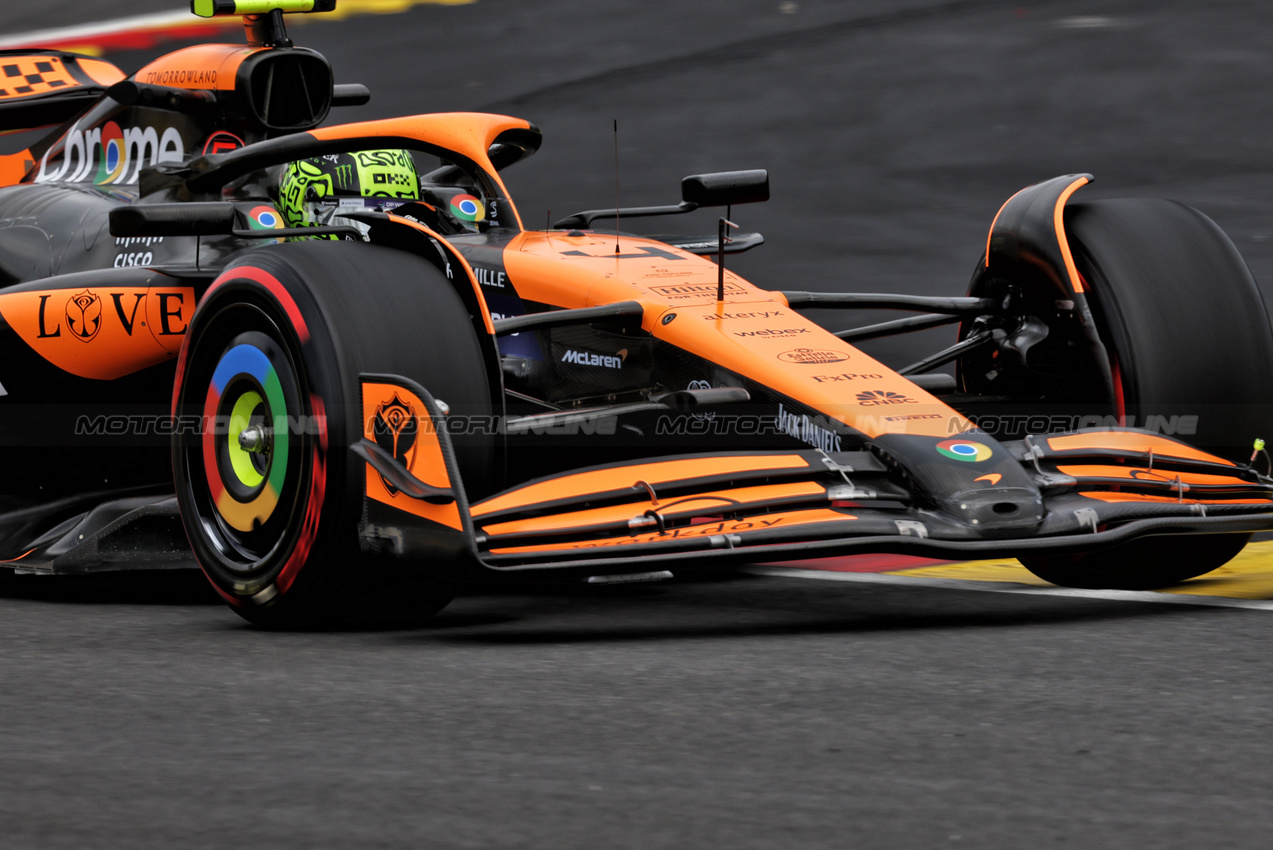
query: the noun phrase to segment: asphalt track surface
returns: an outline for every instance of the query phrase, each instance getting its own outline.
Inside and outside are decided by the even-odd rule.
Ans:
[[[1266,847],[1273,816],[1270,759],[1273,613],[1125,600],[973,592],[938,580],[852,583],[746,575],[739,578],[624,588],[469,595],[427,623],[288,635],[255,632],[180,576],[154,589],[117,581],[6,584],[0,604],[0,847],[853,847]],[[1232,235],[1270,299],[1273,280],[1273,171],[1268,164],[1271,6],[1259,3],[1065,2],[612,2],[481,0],[293,28],[294,36],[330,56],[341,80],[368,83],[376,99],[342,118],[455,109],[507,111],[534,120],[547,134],[542,152],[507,175],[527,220],[610,204],[614,191],[613,120],[618,119],[620,192],[625,206],[675,201],[680,176],[708,170],[768,167],[774,200],[733,214],[770,243],[730,263],[762,286],[961,293],[997,206],[1022,185],[1065,172],[1095,173],[1088,196],[1151,195],[1179,198],[1203,209]],[[0,6],[0,34],[172,8],[175,3],[97,1]],[[894,359],[912,354],[904,340],[874,350]],[[145,59],[138,52],[107,56],[131,71]]]

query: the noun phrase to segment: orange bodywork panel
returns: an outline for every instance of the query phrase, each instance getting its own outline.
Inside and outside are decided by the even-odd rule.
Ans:
[[[225,44],[209,44],[185,48],[162,57],[144,67],[135,74],[135,79],[141,83],[196,90],[232,91],[235,87],[237,72],[244,59],[264,48]]]
[[[0,186],[16,185],[27,174],[34,165],[34,158],[29,149],[12,154],[0,156]]]
[[[609,537],[573,542],[497,548],[491,550],[491,555],[546,553],[555,551],[574,552],[581,550],[666,542],[722,535],[737,535],[745,539],[747,533],[803,525],[852,522],[857,519],[853,515],[830,509],[811,509],[774,513],[749,518],[710,522],[667,531],[646,533],[623,537]]]
[[[895,372],[791,309],[780,296],[760,289],[726,270],[724,277],[724,301],[718,301],[718,266],[697,256],[653,240],[586,233],[531,233],[517,236],[505,250],[504,264],[522,299],[569,308],[589,307],[634,300],[645,305],[643,328],[657,338],[775,390],[865,434],[903,433],[945,437],[971,429],[973,423]]]
[[[81,57],[63,57],[56,54],[32,53],[0,57],[0,103],[62,92],[90,84],[106,87],[125,79],[125,74],[109,62]]]
[[[363,435],[367,440],[378,443],[395,457],[408,472],[427,484],[444,489],[452,487],[436,428],[425,404],[416,394],[397,384],[363,382],[362,387],[362,409]],[[365,466],[365,490],[367,498],[457,530],[463,530],[463,524],[457,503],[435,504],[413,498],[395,489],[369,464]]]
[[[788,500],[811,500],[821,497],[825,499],[827,492],[825,486],[812,482],[790,482],[758,486],[733,488],[700,493],[667,501],[656,508],[648,499],[641,501],[533,518],[493,523],[482,528],[488,535],[516,535],[531,532],[563,531],[606,523],[621,523],[643,515],[644,510],[655,509],[668,522],[691,516],[700,516],[710,511],[722,512],[745,510],[754,503]]]
[[[1081,480],[1094,478],[1113,479],[1123,479],[1130,483],[1174,485],[1178,482],[1187,485],[1251,487],[1250,483],[1233,476],[1157,470],[1120,465],[1058,465],[1058,471]]]
[[[61,94],[91,86],[108,87],[124,79],[125,74],[109,62],[77,56],[65,56],[54,53],[29,52],[24,54],[0,57],[0,107],[19,101],[54,98]],[[0,186],[16,185],[32,169],[36,159],[28,149],[0,156]],[[21,126],[11,127],[5,132],[21,132],[35,127]]]
[[[599,494],[634,489],[643,481],[657,491],[661,485],[694,479],[770,470],[807,470],[809,465],[802,456],[788,455],[728,457],[688,458],[591,470],[539,481],[492,497],[473,506],[471,512],[475,519],[510,510],[525,509],[571,499],[581,499],[588,494]]]
[[[1047,438],[1047,444],[1052,450],[1079,453],[1090,450],[1110,449],[1146,455],[1152,454],[1157,457],[1204,461],[1234,467],[1232,462],[1191,447],[1174,440],[1149,434],[1121,431],[1094,431]]]
[[[1208,504],[1270,506],[1270,500],[1266,498],[1244,499],[1230,499],[1220,498],[1210,499],[1192,494],[1183,499],[1173,496],[1158,496],[1135,493],[1108,491],[1093,491],[1080,493],[1083,497],[1107,503],[1123,503],[1132,502],[1136,503],[1185,504]]]
[[[334,140],[372,136],[394,136],[419,139],[463,155],[479,165],[498,186],[503,197],[508,200],[509,194],[490,159],[488,151],[498,136],[507,130],[529,130],[532,125],[525,120],[507,116],[479,113],[439,113],[338,125],[308,131],[317,139]],[[514,205],[508,201],[520,229],[523,225]]]
[[[84,57],[77,60],[79,67],[97,84],[108,87],[126,78],[124,73],[111,63],[103,60]]]
[[[159,285],[147,287],[100,287],[17,292],[0,295],[0,314],[18,336],[40,356],[68,373],[89,379],[112,380],[176,358],[195,307],[195,290],[191,287]]]

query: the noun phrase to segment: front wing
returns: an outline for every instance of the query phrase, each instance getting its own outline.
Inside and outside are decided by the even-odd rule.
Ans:
[[[575,470],[524,484],[470,504],[449,439],[446,414],[423,387],[399,376],[364,376],[363,383],[365,435],[353,451],[367,463],[361,545],[370,554],[430,563],[428,568],[460,580],[504,574],[616,575],[666,569],[880,552],[964,559],[1089,552],[1150,535],[1250,532],[1273,529],[1273,479],[1163,436],[1128,430],[1093,430],[1035,437],[1004,445],[1038,488],[1042,505],[1037,517],[997,523],[968,517],[991,515],[984,510],[960,517],[916,489],[885,457],[871,451],[825,452],[817,450],[728,452],[670,456]],[[374,421],[377,401],[390,392],[424,414],[410,454],[393,455]],[[1019,496],[1002,509],[1015,512]]]

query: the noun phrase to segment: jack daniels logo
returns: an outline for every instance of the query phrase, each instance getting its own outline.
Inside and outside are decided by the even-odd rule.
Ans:
[[[391,399],[377,406],[372,425],[374,439],[377,445],[393,456],[408,472],[412,472],[416,457],[417,440],[419,435],[419,419],[413,406],[402,400],[396,392]],[[391,496],[396,496],[399,490],[381,475],[381,481]]]

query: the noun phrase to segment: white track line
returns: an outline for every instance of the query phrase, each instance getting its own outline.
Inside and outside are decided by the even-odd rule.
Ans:
[[[1273,600],[1265,600],[1162,593],[1150,591],[1091,590],[1054,587],[1041,587],[1014,583],[865,573],[842,572],[765,566],[744,567],[745,572],[757,575],[815,580],[926,587],[959,590],[1004,593],[1032,596],[1051,596],[1114,601],[1185,605],[1273,611]]]
[[[192,16],[187,8],[178,11],[153,13],[91,23],[35,31],[0,37],[0,49],[37,43],[62,43],[69,40],[86,39],[117,33],[139,30],[158,29],[186,24],[196,24],[202,19]]]

